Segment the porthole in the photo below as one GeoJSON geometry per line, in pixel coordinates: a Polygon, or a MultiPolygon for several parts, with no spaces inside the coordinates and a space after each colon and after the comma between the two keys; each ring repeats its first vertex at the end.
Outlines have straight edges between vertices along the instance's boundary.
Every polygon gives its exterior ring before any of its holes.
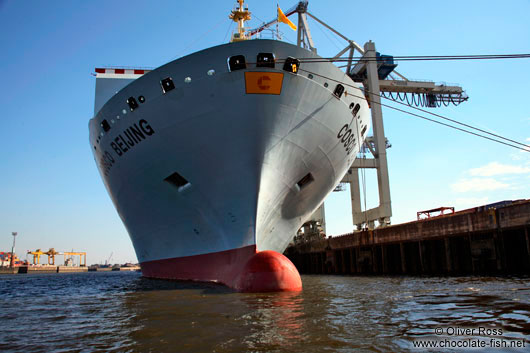
{"type": "Polygon", "coordinates": [[[357,103],[353,109],[352,113],[354,117],[356,116],[360,109],[360,105],[358,104],[357,103]]]}
{"type": "Polygon", "coordinates": [[[215,74],[215,70],[211,69],[207,71],[208,76],[213,76],[215,74]]]}
{"type": "Polygon", "coordinates": [[[274,55],[271,53],[259,53],[257,56],[257,62],[256,67],[265,67],[274,68],[275,66],[275,62],[274,55]]]}
{"type": "Polygon", "coordinates": [[[186,77],[184,80],[185,83],[190,83],[191,81],[191,77],[186,77]]]}
{"type": "Polygon", "coordinates": [[[140,103],[145,103],[145,99],[146,100],[144,96],[140,96],[139,95],[138,100],[140,103]]]}
{"type": "Polygon", "coordinates": [[[131,111],[133,111],[139,106],[138,103],[134,97],[130,97],[127,99],[127,103],[129,106],[131,111]]]}
{"type": "Polygon", "coordinates": [[[163,93],[166,93],[174,89],[175,87],[171,77],[168,77],[160,81],[162,87],[163,93]]]}
{"type": "Polygon", "coordinates": [[[285,61],[283,68],[284,71],[290,72],[296,74],[297,74],[300,66],[300,60],[297,59],[292,57],[288,57],[285,61]]]}
{"type": "Polygon", "coordinates": [[[102,120],[102,121],[100,125],[103,129],[105,132],[109,131],[111,127],[110,126],[106,119],[102,120]]]}
{"type": "Polygon", "coordinates": [[[341,84],[337,84],[335,89],[333,93],[336,97],[340,99],[342,95],[343,94],[345,89],[343,85],[341,84]]]}
{"type": "Polygon", "coordinates": [[[246,61],[244,56],[242,55],[234,55],[236,56],[231,56],[228,61],[229,69],[230,71],[234,71],[244,69],[246,69],[246,61]]]}
{"type": "Polygon", "coordinates": [[[324,87],[328,88],[327,87],[329,86],[327,82],[325,84],[324,82],[324,87]]]}

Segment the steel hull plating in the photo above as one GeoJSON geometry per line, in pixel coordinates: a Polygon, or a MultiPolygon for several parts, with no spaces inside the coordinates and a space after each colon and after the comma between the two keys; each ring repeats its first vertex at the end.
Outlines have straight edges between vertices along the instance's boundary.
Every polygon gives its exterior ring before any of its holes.
{"type": "Polygon", "coordinates": [[[359,89],[346,86],[346,93],[339,99],[332,92],[339,81],[357,87],[345,74],[330,63],[303,63],[297,75],[283,70],[280,61],[288,57],[306,58],[317,57],[309,51],[279,41],[255,40],[214,47],[171,62],[132,82],[108,101],[90,123],[90,141],[100,173],[116,208],[129,233],[144,274],[150,277],[218,281],[233,287],[233,280],[254,252],[268,250],[283,251],[299,228],[340,181],[351,164],[364,138],[360,132],[369,122],[368,108],[359,89]],[[282,75],[281,92],[277,94],[248,93],[249,83],[244,72],[256,72],[264,76],[278,73],[282,75]],[[278,61],[275,68],[256,67],[253,63],[258,53],[273,53],[278,61]],[[232,55],[244,55],[249,63],[246,69],[229,72],[226,62],[232,55]],[[126,102],[128,98],[144,96],[146,100],[131,112],[126,102]],[[159,82],[168,77],[172,78],[176,88],[164,93],[159,82]],[[176,173],[190,183],[182,187],[167,179],[176,173]],[[113,121],[106,132],[101,126],[102,120],[113,121]],[[309,181],[300,187],[299,182],[310,173],[309,181]]]}

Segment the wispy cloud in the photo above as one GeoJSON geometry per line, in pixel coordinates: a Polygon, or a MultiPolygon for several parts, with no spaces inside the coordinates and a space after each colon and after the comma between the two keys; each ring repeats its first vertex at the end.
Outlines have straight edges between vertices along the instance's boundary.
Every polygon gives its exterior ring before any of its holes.
{"type": "Polygon", "coordinates": [[[472,176],[488,177],[497,175],[518,174],[530,174],[530,167],[526,167],[522,166],[502,164],[497,162],[492,162],[481,167],[471,169],[467,172],[472,176]]]}
{"type": "Polygon", "coordinates": [[[458,181],[451,185],[452,189],[457,192],[482,191],[489,191],[509,188],[510,186],[509,184],[503,183],[492,178],[471,178],[469,179],[462,179],[458,181]]]}

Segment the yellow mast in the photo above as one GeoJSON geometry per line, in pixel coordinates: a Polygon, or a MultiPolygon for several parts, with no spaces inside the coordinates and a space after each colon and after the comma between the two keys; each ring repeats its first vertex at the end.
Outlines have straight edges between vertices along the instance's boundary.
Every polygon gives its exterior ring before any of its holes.
{"type": "Polygon", "coordinates": [[[239,8],[234,9],[228,17],[238,24],[237,32],[233,33],[232,37],[231,42],[241,41],[246,40],[251,38],[245,34],[245,29],[244,25],[245,21],[251,20],[251,14],[248,10],[248,8],[243,8],[244,0],[237,0],[239,4],[239,8]]]}

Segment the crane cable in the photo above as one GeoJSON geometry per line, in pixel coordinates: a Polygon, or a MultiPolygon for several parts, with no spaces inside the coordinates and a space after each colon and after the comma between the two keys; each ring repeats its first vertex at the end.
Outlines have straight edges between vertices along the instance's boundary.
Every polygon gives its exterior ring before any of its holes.
{"type": "MultiPolygon", "coordinates": [[[[463,55],[453,55],[445,56],[441,55],[425,56],[390,56],[395,61],[432,61],[455,60],[489,60],[512,59],[526,59],[530,58],[530,53],[521,53],[519,54],[485,54],[463,55]]],[[[297,58],[302,63],[339,62],[347,62],[351,59],[348,57],[309,57],[307,58],[297,58]]],[[[382,62],[386,61],[384,57],[368,58],[358,57],[352,59],[352,64],[354,63],[375,61],[382,62]]]]}
{"type": "MultiPolygon", "coordinates": [[[[416,117],[442,125],[473,135],[515,148],[523,151],[530,152],[530,145],[524,144],[497,134],[489,132],[479,128],[474,127],[470,125],[456,121],[456,120],[445,117],[439,114],[433,113],[417,107],[409,106],[411,108],[437,117],[481,132],[525,147],[525,148],[520,147],[513,144],[497,140],[493,138],[486,136],[436,120],[411,112],[383,103],[377,103],[385,107],[411,115],[416,117]]],[[[362,92],[372,95],[377,95],[377,94],[360,88],[347,83],[300,68],[299,71],[303,71],[344,85],[353,88],[360,90],[362,92]]],[[[368,101],[364,95],[360,96],[350,93],[347,94],[368,101]]],[[[407,105],[407,104],[391,100],[394,102],[403,105],[407,105]]],[[[392,100],[383,96],[382,96],[383,99],[392,100]]],[[[371,101],[369,103],[376,103],[371,101]]]]}

